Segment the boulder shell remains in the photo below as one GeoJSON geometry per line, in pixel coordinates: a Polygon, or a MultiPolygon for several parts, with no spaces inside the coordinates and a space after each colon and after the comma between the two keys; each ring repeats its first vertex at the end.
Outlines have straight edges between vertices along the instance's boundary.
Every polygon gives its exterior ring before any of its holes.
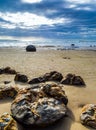
{"type": "Polygon", "coordinates": [[[59,82],[63,79],[63,75],[60,73],[56,71],[51,71],[50,73],[46,73],[43,75],[39,77],[31,79],[29,82],[29,84],[33,84],[40,83],[48,81],[55,81],[59,82]]]}
{"type": "Polygon", "coordinates": [[[15,98],[16,94],[18,93],[18,89],[17,88],[10,85],[6,85],[2,87],[0,87],[0,99],[9,98],[7,97],[11,98],[15,98]]]}
{"type": "Polygon", "coordinates": [[[12,116],[17,122],[23,124],[21,125],[34,126],[45,126],[51,124],[55,122],[61,118],[65,116],[67,110],[66,106],[68,102],[67,96],[65,95],[65,91],[63,90],[61,86],[55,83],[41,83],[43,84],[38,84],[34,85],[31,87],[26,88],[21,90],[18,94],[16,98],[13,102],[11,106],[11,110],[12,116]]]}
{"type": "Polygon", "coordinates": [[[74,74],[67,74],[65,78],[61,81],[62,84],[71,85],[81,86],[85,86],[85,83],[82,77],[81,76],[77,76],[74,74]]]}
{"type": "Polygon", "coordinates": [[[83,125],[89,126],[95,129],[96,129],[96,104],[89,104],[85,105],[82,109],[81,115],[80,116],[80,120],[83,125]]]}

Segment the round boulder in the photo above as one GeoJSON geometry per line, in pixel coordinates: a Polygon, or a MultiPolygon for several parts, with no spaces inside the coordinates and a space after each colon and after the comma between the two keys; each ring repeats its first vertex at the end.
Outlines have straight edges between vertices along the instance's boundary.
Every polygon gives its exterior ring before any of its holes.
{"type": "Polygon", "coordinates": [[[29,45],[26,47],[26,51],[29,52],[36,52],[36,47],[33,45],[29,45]]]}
{"type": "Polygon", "coordinates": [[[56,84],[42,83],[44,84],[39,84],[31,86],[31,87],[20,90],[16,98],[11,105],[11,109],[12,117],[19,123],[25,126],[45,126],[53,123],[65,116],[67,110],[66,106],[68,102],[67,95],[66,97],[65,92],[62,88],[62,87],[57,84],[56,84]]]}

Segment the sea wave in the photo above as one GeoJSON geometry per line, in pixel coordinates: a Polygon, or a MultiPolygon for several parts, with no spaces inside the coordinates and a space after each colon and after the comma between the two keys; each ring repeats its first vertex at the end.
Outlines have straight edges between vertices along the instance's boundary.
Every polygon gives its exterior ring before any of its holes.
{"type": "Polygon", "coordinates": [[[31,44],[37,46],[49,46],[64,47],[70,47],[73,43],[75,46],[76,47],[82,47],[80,46],[85,47],[96,47],[96,41],[88,40],[77,40],[71,39],[73,40],[68,39],[60,40],[54,39],[56,40],[52,40],[38,41],[33,41],[35,42],[31,41],[24,41],[20,40],[22,41],[18,40],[0,40],[0,47],[24,47],[31,44]]]}

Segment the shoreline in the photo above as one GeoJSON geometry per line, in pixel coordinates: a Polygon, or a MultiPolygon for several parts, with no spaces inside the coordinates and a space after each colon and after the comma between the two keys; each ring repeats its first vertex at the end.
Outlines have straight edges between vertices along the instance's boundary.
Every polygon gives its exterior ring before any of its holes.
{"type": "MultiPolygon", "coordinates": [[[[52,45],[47,45],[39,46],[41,45],[38,46],[36,45],[37,50],[49,50],[47,49],[52,50],[59,50],[62,51],[67,50],[71,51],[69,50],[82,51],[96,51],[96,47],[84,46],[80,46],[72,48],[71,46],[62,46],[56,45],[58,46],[52,45]]],[[[26,46],[3,46],[1,47],[0,48],[1,49],[16,49],[19,50],[17,49],[26,50],[26,46]]],[[[35,45],[34,44],[34,46],[35,46],[35,45]]]]}

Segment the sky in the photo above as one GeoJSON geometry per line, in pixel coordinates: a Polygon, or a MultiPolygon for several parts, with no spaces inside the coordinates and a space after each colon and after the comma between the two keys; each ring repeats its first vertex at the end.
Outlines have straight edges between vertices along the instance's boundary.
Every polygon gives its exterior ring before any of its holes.
{"type": "Polygon", "coordinates": [[[91,39],[96,40],[96,0],[0,0],[0,39],[11,39],[15,37],[16,38],[23,38],[23,36],[26,40],[28,38],[39,39],[87,39],[91,39]]]}

